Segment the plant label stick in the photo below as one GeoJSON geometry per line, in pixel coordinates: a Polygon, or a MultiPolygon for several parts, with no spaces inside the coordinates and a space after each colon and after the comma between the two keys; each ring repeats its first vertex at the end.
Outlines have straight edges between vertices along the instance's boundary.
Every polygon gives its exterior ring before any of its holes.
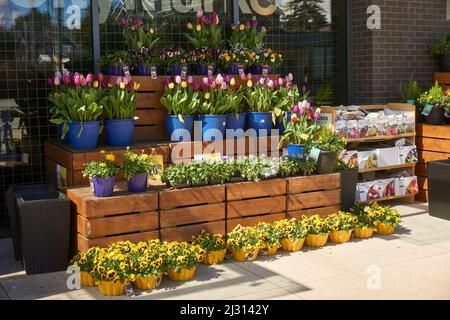
{"type": "Polygon", "coordinates": [[[213,73],[213,66],[212,65],[208,65],[208,77],[212,77],[213,73]]]}
{"type": "Polygon", "coordinates": [[[239,75],[241,79],[244,77],[244,66],[240,64],[238,66],[239,75]]]}
{"type": "Polygon", "coordinates": [[[268,71],[269,67],[268,65],[264,65],[262,71],[263,76],[266,77],[268,76],[268,71]]]}
{"type": "Polygon", "coordinates": [[[151,68],[151,78],[153,79],[157,79],[157,73],[156,68],[157,67],[153,66],[151,68]]]}
{"type": "Polygon", "coordinates": [[[188,68],[186,64],[184,64],[182,69],[181,74],[182,79],[185,80],[186,78],[187,72],[187,68],[188,68]]]}
{"type": "Polygon", "coordinates": [[[123,72],[125,76],[126,77],[130,77],[130,74],[129,67],[125,65],[124,67],[123,65],[123,72]]]}

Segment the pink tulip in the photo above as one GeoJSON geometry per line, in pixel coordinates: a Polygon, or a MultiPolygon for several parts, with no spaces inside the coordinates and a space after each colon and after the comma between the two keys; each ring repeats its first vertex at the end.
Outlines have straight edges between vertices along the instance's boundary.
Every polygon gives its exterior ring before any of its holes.
{"type": "Polygon", "coordinates": [[[216,82],[219,86],[220,85],[224,82],[224,79],[219,73],[216,78],[216,82]]]}
{"type": "Polygon", "coordinates": [[[55,86],[59,86],[60,84],[60,79],[56,76],[55,75],[53,82],[55,86]]]}
{"type": "Polygon", "coordinates": [[[90,73],[86,76],[86,83],[89,84],[93,81],[93,75],[94,74],[90,73]]]}
{"type": "Polygon", "coordinates": [[[86,83],[86,79],[82,74],[80,77],[80,83],[82,86],[86,86],[87,82],[86,83]]]}
{"type": "Polygon", "coordinates": [[[305,113],[305,108],[301,107],[299,108],[299,112],[298,112],[300,116],[303,116],[305,113]]]}
{"type": "Polygon", "coordinates": [[[259,81],[259,82],[262,86],[263,84],[264,86],[265,80],[264,78],[260,78],[259,81]]]}
{"type": "Polygon", "coordinates": [[[102,81],[104,80],[104,74],[102,72],[98,72],[97,75],[97,80],[101,82],[102,81]]]}
{"type": "Polygon", "coordinates": [[[231,75],[226,75],[225,77],[225,81],[226,83],[230,83],[231,79],[231,75]]]}
{"type": "Polygon", "coordinates": [[[289,81],[292,81],[293,80],[293,76],[292,73],[289,73],[288,76],[289,81]]]}
{"type": "Polygon", "coordinates": [[[204,85],[208,86],[209,84],[209,79],[206,77],[204,77],[203,80],[202,79],[204,85]]]}
{"type": "Polygon", "coordinates": [[[198,82],[194,82],[193,85],[194,90],[196,90],[196,91],[200,89],[201,88],[201,84],[198,82]]]}
{"type": "Polygon", "coordinates": [[[201,10],[197,11],[196,16],[198,18],[202,17],[203,16],[203,12],[204,11],[201,10]]]}
{"type": "Polygon", "coordinates": [[[76,85],[80,85],[81,81],[80,76],[78,73],[75,73],[74,76],[74,84],[76,85]]]}
{"type": "Polygon", "coordinates": [[[282,86],[284,82],[282,78],[279,78],[278,81],[280,86],[282,86]]]}
{"type": "Polygon", "coordinates": [[[65,75],[64,73],[63,80],[64,84],[67,85],[71,83],[71,79],[69,74],[67,72],[65,75]]]}
{"type": "Polygon", "coordinates": [[[183,81],[182,80],[181,76],[177,75],[175,78],[175,82],[178,84],[179,84],[183,81]]]}
{"type": "Polygon", "coordinates": [[[187,80],[188,83],[191,84],[194,82],[194,78],[191,76],[189,76],[187,80]]]}
{"type": "Polygon", "coordinates": [[[226,82],[222,82],[221,86],[222,88],[222,90],[226,90],[227,86],[226,82]]]}
{"type": "Polygon", "coordinates": [[[122,17],[121,20],[121,25],[123,29],[125,29],[127,25],[127,21],[125,17],[122,17]]]}
{"type": "Polygon", "coordinates": [[[274,81],[273,80],[269,80],[267,84],[267,85],[269,88],[273,88],[274,86],[274,81]]]}
{"type": "Polygon", "coordinates": [[[277,88],[279,85],[279,80],[276,79],[272,82],[274,83],[274,87],[277,88]]]}
{"type": "Polygon", "coordinates": [[[60,71],[59,70],[55,72],[55,77],[61,80],[62,79],[62,75],[60,71]]]}
{"type": "Polygon", "coordinates": [[[116,85],[120,85],[120,84],[122,81],[122,77],[117,77],[115,81],[116,83],[116,85]]]}
{"type": "Polygon", "coordinates": [[[48,79],[47,82],[48,86],[53,86],[54,85],[53,80],[54,79],[48,79]]]}
{"type": "Polygon", "coordinates": [[[319,112],[315,112],[314,115],[314,120],[318,121],[317,120],[319,119],[320,115],[320,113],[319,112]]]}
{"type": "Polygon", "coordinates": [[[131,83],[130,78],[128,77],[123,77],[123,81],[125,85],[129,85],[127,84],[131,83]]]}
{"type": "Polygon", "coordinates": [[[293,105],[291,108],[291,110],[295,113],[299,113],[299,109],[298,105],[293,105]]]}

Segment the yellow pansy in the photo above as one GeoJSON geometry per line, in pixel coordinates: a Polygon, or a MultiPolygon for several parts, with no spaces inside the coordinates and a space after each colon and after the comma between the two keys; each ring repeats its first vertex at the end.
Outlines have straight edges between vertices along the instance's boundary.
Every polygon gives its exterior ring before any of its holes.
{"type": "Polygon", "coordinates": [[[115,156],[113,154],[110,154],[106,155],[105,159],[106,157],[106,161],[107,160],[111,162],[115,161],[115,156]]]}
{"type": "Polygon", "coordinates": [[[107,167],[107,164],[103,162],[102,162],[98,165],[101,165],[99,166],[103,168],[107,167]]]}

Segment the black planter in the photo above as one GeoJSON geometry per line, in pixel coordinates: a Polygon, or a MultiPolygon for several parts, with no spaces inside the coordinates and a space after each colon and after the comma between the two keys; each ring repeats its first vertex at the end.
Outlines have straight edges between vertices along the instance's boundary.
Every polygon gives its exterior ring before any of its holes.
{"type": "Polygon", "coordinates": [[[440,56],[440,71],[443,72],[450,72],[450,55],[442,55],[444,56],[440,56]]]}
{"type": "Polygon", "coordinates": [[[51,186],[43,184],[37,185],[22,185],[12,186],[8,187],[5,195],[8,214],[9,225],[11,233],[13,244],[15,259],[18,260],[22,260],[22,254],[20,236],[20,228],[17,213],[16,200],[19,196],[31,193],[40,193],[54,190],[51,186]]]}
{"type": "Polygon", "coordinates": [[[70,201],[64,194],[57,192],[45,192],[41,193],[24,194],[17,198],[17,205],[19,217],[21,240],[24,266],[27,274],[52,272],[66,270],[69,260],[70,222],[70,201]]]}
{"type": "Polygon", "coordinates": [[[348,211],[354,206],[355,200],[356,187],[358,178],[358,168],[344,170],[340,172],[341,176],[341,210],[348,211]]]}
{"type": "Polygon", "coordinates": [[[432,125],[442,125],[445,121],[445,111],[443,107],[439,107],[437,108],[433,107],[428,116],[426,116],[425,121],[427,124],[432,125]]]}
{"type": "Polygon", "coordinates": [[[448,220],[450,220],[450,204],[448,192],[450,189],[450,159],[446,160],[432,161],[427,163],[428,185],[428,191],[429,213],[432,216],[448,220]]]}
{"type": "Polygon", "coordinates": [[[326,151],[321,151],[318,159],[317,166],[317,172],[320,174],[327,174],[333,172],[335,168],[337,158],[337,154],[336,152],[326,151]]]}

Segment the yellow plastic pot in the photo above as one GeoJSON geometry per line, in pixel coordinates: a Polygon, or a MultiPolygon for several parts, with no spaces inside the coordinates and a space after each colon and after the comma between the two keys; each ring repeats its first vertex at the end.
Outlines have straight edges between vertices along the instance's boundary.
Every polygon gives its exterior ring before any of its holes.
{"type": "Polygon", "coordinates": [[[203,262],[203,264],[212,265],[217,264],[223,262],[226,253],[226,249],[222,249],[224,250],[219,250],[208,252],[205,256],[203,262]]]}
{"type": "Polygon", "coordinates": [[[195,266],[190,269],[184,268],[183,268],[178,272],[177,273],[174,269],[170,268],[168,270],[169,279],[171,280],[178,281],[188,281],[192,279],[193,279],[194,276],[196,271],[196,266],[195,266]]]}
{"type": "Polygon", "coordinates": [[[98,285],[98,287],[101,293],[102,294],[106,296],[117,296],[125,294],[125,288],[124,283],[123,283],[119,281],[114,282],[110,281],[100,281],[98,285]]]}
{"type": "Polygon", "coordinates": [[[310,247],[322,247],[326,245],[328,239],[329,233],[321,233],[319,234],[308,234],[306,238],[306,245],[310,247]]]}
{"type": "Polygon", "coordinates": [[[82,286],[91,286],[91,287],[95,286],[95,282],[91,275],[88,272],[82,271],[80,273],[80,281],[82,286]]]}
{"type": "Polygon", "coordinates": [[[259,249],[259,254],[264,255],[262,256],[267,256],[276,254],[278,250],[278,246],[276,245],[270,245],[272,246],[264,247],[259,249]]]}
{"type": "Polygon", "coordinates": [[[304,244],[305,240],[305,238],[295,239],[296,240],[292,239],[286,238],[281,240],[281,246],[282,250],[291,252],[300,251],[302,248],[304,244]]]}
{"type": "Polygon", "coordinates": [[[376,227],[377,229],[377,233],[383,235],[389,235],[395,233],[395,229],[394,227],[390,225],[385,223],[379,222],[376,227]]]}
{"type": "Polygon", "coordinates": [[[339,230],[335,231],[332,231],[330,234],[330,240],[334,243],[344,243],[349,241],[351,237],[352,233],[353,230],[339,230]]]}
{"type": "Polygon", "coordinates": [[[232,256],[234,260],[242,262],[247,262],[254,261],[257,257],[259,249],[257,248],[256,248],[252,250],[236,250],[232,249],[232,256]]]}
{"type": "Polygon", "coordinates": [[[162,274],[158,274],[160,275],[151,275],[143,277],[137,277],[134,282],[135,287],[141,290],[151,290],[156,288],[160,286],[162,278],[162,274]]]}
{"type": "Polygon", "coordinates": [[[363,228],[355,228],[354,231],[354,235],[356,238],[360,238],[365,239],[369,238],[373,236],[373,232],[374,230],[373,228],[365,227],[363,228]]]}

